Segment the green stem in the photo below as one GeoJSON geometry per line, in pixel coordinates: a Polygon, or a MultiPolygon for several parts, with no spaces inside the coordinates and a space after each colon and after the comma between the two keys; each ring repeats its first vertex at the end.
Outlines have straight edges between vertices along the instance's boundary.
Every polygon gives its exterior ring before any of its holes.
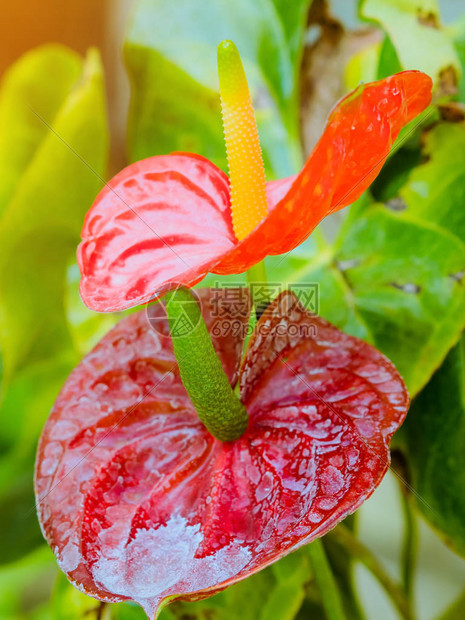
{"type": "Polygon", "coordinates": [[[346,618],[337,584],[328,561],[323,544],[322,539],[317,539],[307,546],[312,566],[315,574],[315,579],[319,589],[324,609],[328,620],[345,620],[346,618]]]}
{"type": "Polygon", "coordinates": [[[414,599],[414,583],[416,562],[418,542],[418,534],[416,517],[413,511],[410,499],[405,488],[401,488],[402,505],[405,523],[405,530],[402,551],[402,580],[406,596],[410,606],[413,607],[414,599]]]}
{"type": "Polygon", "coordinates": [[[374,576],[389,596],[403,619],[407,620],[412,620],[413,618],[409,603],[401,586],[393,581],[386,573],[381,565],[369,549],[359,542],[352,532],[341,523],[337,528],[328,533],[329,537],[342,546],[349,552],[352,557],[360,561],[374,576]]]}
{"type": "Polygon", "coordinates": [[[166,310],[171,333],[174,351],[178,363],[181,379],[200,419],[212,435],[221,441],[232,441],[242,436],[248,426],[248,415],[246,409],[235,394],[223,369],[215,350],[195,297],[188,289],[180,288],[166,295],[166,310]]]}
{"type": "Polygon", "coordinates": [[[270,287],[269,289],[264,259],[258,263],[252,266],[247,272],[247,279],[250,290],[252,301],[255,308],[257,319],[262,315],[266,308],[272,302],[270,287]]]}

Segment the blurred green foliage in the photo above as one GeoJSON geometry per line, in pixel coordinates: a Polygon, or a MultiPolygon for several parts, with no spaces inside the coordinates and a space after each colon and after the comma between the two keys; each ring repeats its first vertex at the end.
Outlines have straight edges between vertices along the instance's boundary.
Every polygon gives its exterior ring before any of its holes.
{"type": "Polygon", "coordinates": [[[410,467],[411,482],[418,495],[415,496],[417,507],[437,529],[442,537],[465,557],[465,470],[463,466],[465,451],[465,334],[456,346],[451,350],[442,366],[436,373],[431,381],[414,402],[405,425],[406,453],[410,467]]]}
{"type": "Polygon", "coordinates": [[[359,6],[361,17],[368,20],[372,20],[381,25],[397,54],[402,69],[417,69],[429,74],[435,82],[439,81],[442,73],[450,67],[456,73],[458,78],[461,72],[460,62],[453,41],[444,29],[441,23],[439,7],[437,0],[387,0],[361,0],[359,6]]]}
{"type": "MultiPolygon", "coordinates": [[[[349,212],[334,242],[328,242],[320,231],[290,255],[266,259],[270,281],[291,283],[319,282],[321,314],[343,329],[374,343],[397,364],[415,400],[397,447],[404,452],[409,480],[422,500],[417,507],[454,549],[465,555],[465,505],[463,499],[465,460],[465,375],[462,331],[465,325],[465,124],[460,119],[460,103],[465,104],[465,18],[448,28],[442,27],[437,1],[360,0],[360,17],[383,30],[383,40],[359,51],[348,63],[345,78],[349,87],[408,68],[423,69],[436,80],[435,103],[457,102],[458,123],[443,120],[435,105],[403,132],[377,182],[349,212]]],[[[33,459],[38,435],[55,397],[71,368],[117,317],[92,314],[81,303],[77,292],[78,276],[74,255],[84,215],[106,176],[108,141],[102,70],[97,52],[91,50],[85,60],[64,47],[49,45],[27,54],[4,76],[0,94],[0,342],[3,371],[0,436],[0,620],[70,620],[74,618],[140,620],[146,616],[137,606],[127,603],[105,607],[74,589],[57,570],[53,554],[43,542],[34,512],[32,484],[33,459]]],[[[226,169],[217,86],[216,45],[223,38],[233,39],[241,52],[255,103],[268,177],[292,175],[300,166],[301,65],[310,0],[192,1],[143,0],[138,3],[125,43],[125,57],[131,84],[128,148],[129,160],[177,150],[196,151],[226,169]]],[[[302,549],[261,572],[203,602],[175,604],[161,612],[162,620],[181,618],[212,620],[286,620],[325,617],[306,551],[302,549]]],[[[352,562],[347,552],[327,541],[327,550],[341,590],[348,618],[363,619],[352,586],[352,562]]],[[[463,596],[441,618],[454,620],[465,616],[463,596]]],[[[219,276],[208,276],[203,285],[220,281],[219,276]]],[[[230,277],[234,285],[244,278],[230,277]]]]}
{"type": "MultiPolygon", "coordinates": [[[[306,596],[306,586],[312,579],[312,572],[306,548],[291,554],[270,567],[231,587],[211,598],[192,604],[178,603],[172,608],[177,617],[187,614],[193,614],[200,620],[242,620],[244,616],[244,609],[250,618],[254,618],[258,620],[293,620],[298,612],[306,596]]],[[[161,620],[169,620],[170,607],[161,614],[161,620]]]]}
{"type": "Polygon", "coordinates": [[[0,96],[0,159],[6,173],[2,178],[0,193],[0,340],[3,363],[0,439],[0,521],[2,528],[0,563],[19,561],[17,566],[11,565],[0,584],[0,598],[6,595],[11,618],[31,605],[26,591],[21,595],[23,580],[41,580],[45,562],[50,575],[56,572],[52,554],[32,551],[43,542],[36,517],[33,489],[33,464],[38,435],[60,387],[80,356],[74,343],[64,298],[68,262],[73,261],[85,212],[102,185],[107,163],[108,139],[102,69],[97,51],[90,51],[84,62],[77,54],[61,46],[49,45],[30,52],[13,65],[3,79],[0,96]],[[11,581],[17,575],[17,588],[11,588],[11,581]]]}
{"type": "MultiPolygon", "coordinates": [[[[107,156],[107,137],[102,68],[96,51],[90,52],[80,74],[76,75],[76,59],[72,53],[60,48],[43,48],[26,57],[16,65],[3,89],[3,102],[18,97],[17,84],[28,79],[31,61],[36,66],[39,56],[56,54],[58,65],[69,60],[67,89],[53,92],[55,99],[47,109],[43,106],[36,109],[26,96],[17,106],[26,117],[21,120],[24,144],[23,152],[17,147],[16,187],[4,206],[0,227],[0,293],[1,301],[0,324],[0,339],[3,358],[4,386],[15,370],[55,355],[61,355],[66,347],[71,345],[63,301],[66,264],[74,255],[83,219],[89,203],[101,187],[107,156]]],[[[34,66],[34,80],[39,81],[38,69],[42,68],[41,81],[45,83],[52,69],[43,61],[43,67],[34,66]]],[[[7,141],[10,125],[15,130],[15,123],[7,123],[4,130],[4,144],[7,154],[9,147],[7,141]]],[[[19,142],[14,133],[10,142],[19,142]]],[[[45,100],[46,92],[39,94],[45,100]]]]}
{"type": "Polygon", "coordinates": [[[465,615],[465,589],[462,594],[444,614],[440,616],[439,620],[462,620],[465,615]]]}
{"type": "Polygon", "coordinates": [[[236,43],[243,60],[255,106],[265,164],[270,177],[292,175],[301,163],[299,131],[299,72],[307,14],[312,0],[295,0],[291,3],[280,0],[237,0],[233,3],[222,0],[204,0],[200,5],[190,0],[179,0],[174,4],[169,0],[141,0],[129,29],[125,47],[125,56],[132,87],[128,137],[129,157],[131,161],[176,150],[196,152],[210,159],[223,169],[227,168],[222,128],[216,62],[216,49],[220,40],[231,39],[236,43]]]}

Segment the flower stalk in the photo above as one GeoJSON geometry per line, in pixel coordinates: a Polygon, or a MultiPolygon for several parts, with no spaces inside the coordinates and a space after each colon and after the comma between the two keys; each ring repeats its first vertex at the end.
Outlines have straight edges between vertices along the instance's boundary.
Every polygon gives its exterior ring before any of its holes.
{"type": "Polygon", "coordinates": [[[246,409],[234,392],[214,348],[198,304],[191,291],[182,287],[168,293],[165,298],[167,315],[171,333],[174,352],[178,363],[181,379],[200,420],[214,437],[222,441],[234,441],[242,436],[248,426],[248,415],[246,409]]]}
{"type": "Polygon", "coordinates": [[[262,261],[251,267],[247,272],[247,280],[253,305],[254,307],[257,320],[258,320],[271,302],[272,301],[271,292],[268,284],[265,263],[262,261]]]}
{"type": "Polygon", "coordinates": [[[328,533],[328,537],[346,549],[350,556],[363,564],[377,580],[391,600],[399,613],[400,617],[406,620],[412,620],[413,616],[410,604],[401,585],[391,579],[373,553],[359,541],[349,529],[341,523],[339,526],[328,533]]]}
{"type": "Polygon", "coordinates": [[[321,539],[316,539],[307,547],[315,577],[316,582],[321,596],[323,606],[328,620],[346,620],[346,616],[344,611],[342,602],[337,584],[328,560],[326,554],[323,543],[321,539]]]}

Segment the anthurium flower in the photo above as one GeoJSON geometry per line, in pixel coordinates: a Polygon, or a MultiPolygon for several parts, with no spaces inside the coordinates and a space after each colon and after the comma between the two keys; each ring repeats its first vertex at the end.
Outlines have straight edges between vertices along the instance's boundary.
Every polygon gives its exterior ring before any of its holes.
{"type": "Polygon", "coordinates": [[[247,270],[266,256],[290,251],[302,242],[325,216],[354,202],[377,176],[400,129],[427,107],[431,98],[431,78],[418,71],[405,71],[376,82],[362,85],[339,102],[331,113],[321,138],[297,176],[266,183],[254,115],[246,80],[236,48],[228,41],[220,45],[218,58],[223,115],[230,178],[204,157],[187,153],[151,157],[130,165],[118,174],[103,188],[86,217],[78,257],[82,275],[81,296],[90,308],[100,311],[117,311],[146,302],[170,289],[174,283],[191,286],[200,281],[207,273],[234,274],[247,270]]]}
{"type": "Polygon", "coordinates": [[[163,604],[176,599],[193,600],[209,595],[249,575],[328,531],[372,494],[389,466],[389,439],[405,418],[409,396],[394,366],[371,345],[343,333],[325,321],[309,314],[290,292],[283,293],[266,310],[252,335],[243,363],[239,368],[245,330],[223,331],[216,328],[226,323],[247,325],[247,313],[238,318],[229,292],[222,288],[218,313],[218,290],[201,290],[202,313],[217,353],[232,385],[239,381],[242,400],[251,418],[245,434],[233,443],[216,440],[200,422],[181,382],[161,303],[149,306],[150,322],[144,310],[124,318],[73,371],[60,394],[44,430],[39,447],[36,470],[36,489],[40,521],[46,538],[71,582],[88,594],[104,601],[135,600],[152,619],[163,604]]]}

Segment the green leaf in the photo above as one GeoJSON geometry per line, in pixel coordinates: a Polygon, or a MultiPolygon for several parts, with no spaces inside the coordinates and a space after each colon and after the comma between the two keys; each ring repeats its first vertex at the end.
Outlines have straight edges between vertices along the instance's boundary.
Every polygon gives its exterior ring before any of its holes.
{"type": "MultiPolygon", "coordinates": [[[[383,205],[373,204],[344,226],[336,243],[315,259],[301,259],[302,269],[288,274],[280,273],[284,281],[302,284],[312,282],[319,283],[320,314],[339,327],[372,343],[393,361],[406,381],[412,396],[424,386],[456,341],[465,323],[465,289],[451,274],[461,273],[465,266],[465,245],[449,232],[438,227],[401,216],[383,205]]],[[[269,279],[274,279],[278,273],[271,268],[267,270],[269,279]]]]}
{"type": "MultiPolygon", "coordinates": [[[[415,149],[406,147],[399,149],[395,155],[387,160],[379,175],[372,185],[370,191],[376,201],[380,202],[387,203],[393,199],[397,199],[399,192],[406,183],[413,169],[420,164],[421,158],[421,152],[420,147],[415,145],[415,149]]],[[[403,203],[399,203],[399,208],[404,207],[403,203]]]]}
{"type": "Polygon", "coordinates": [[[50,607],[51,617],[55,620],[75,620],[78,618],[85,618],[88,620],[109,620],[110,616],[110,607],[82,593],[75,587],[69,583],[64,573],[59,571],[55,586],[50,602],[50,607]]]}
{"type": "Polygon", "coordinates": [[[175,603],[164,610],[160,616],[160,620],[191,618],[197,620],[243,620],[249,618],[256,620],[294,620],[301,607],[304,600],[307,586],[312,578],[312,573],[306,552],[304,548],[287,556],[271,566],[232,586],[208,599],[196,602],[186,603],[175,603]]]}
{"type": "Polygon", "coordinates": [[[457,20],[450,26],[448,30],[453,41],[461,64],[462,73],[459,85],[459,99],[465,104],[465,12],[461,18],[457,20]]]}
{"type": "Polygon", "coordinates": [[[383,79],[402,70],[402,66],[395,48],[389,36],[386,36],[381,46],[377,71],[376,79],[383,79]]]}
{"type": "MultiPolygon", "coordinates": [[[[112,604],[110,609],[111,615],[111,620],[147,620],[147,616],[140,606],[132,603],[121,603],[119,604],[112,604]]],[[[173,616],[169,608],[166,608],[159,617],[159,620],[175,620],[175,616],[173,616]]]]}
{"type": "Polygon", "coordinates": [[[404,437],[406,441],[406,456],[412,485],[416,492],[417,507],[440,532],[442,537],[460,554],[465,555],[465,496],[463,491],[465,484],[465,335],[449,354],[444,363],[427,386],[415,400],[405,422],[404,437]]]}
{"type": "Polygon", "coordinates": [[[280,283],[285,288],[292,288],[301,301],[306,305],[305,290],[308,285],[318,286],[318,306],[317,311],[328,320],[347,332],[370,341],[371,337],[369,328],[355,307],[353,293],[343,275],[335,263],[334,248],[325,241],[319,229],[316,229],[307,243],[301,246],[287,256],[268,257],[266,263],[270,282],[280,283]]]}
{"type": "Polygon", "coordinates": [[[271,567],[277,581],[276,585],[264,603],[259,620],[293,620],[299,611],[305,598],[306,592],[306,586],[313,577],[311,568],[306,550],[302,549],[291,554],[283,558],[271,567]]]}
{"type": "Polygon", "coordinates": [[[431,76],[437,82],[442,71],[451,67],[457,78],[461,73],[460,63],[452,41],[440,22],[439,8],[437,0],[373,0],[361,0],[360,7],[361,18],[378,22],[389,35],[403,69],[415,69],[423,71],[431,76]]]}
{"type": "Polygon", "coordinates": [[[98,313],[87,308],[82,301],[79,293],[80,273],[78,265],[73,261],[67,271],[66,277],[65,300],[65,308],[68,324],[75,350],[82,356],[88,353],[111,328],[121,319],[126,315],[137,310],[137,307],[128,311],[116,313],[98,313]]]}
{"type": "Polygon", "coordinates": [[[82,64],[77,53],[57,45],[47,45],[26,54],[22,57],[6,72],[0,87],[0,168],[2,172],[0,180],[0,214],[5,209],[27,167],[31,164],[37,151],[49,130],[31,110],[50,122],[56,117],[64,100],[80,75],[82,64]]]}
{"type": "Polygon", "coordinates": [[[226,170],[226,163],[219,100],[216,61],[216,46],[224,39],[233,39],[241,53],[255,106],[265,164],[271,176],[284,176],[295,173],[301,163],[299,136],[299,72],[306,18],[312,0],[297,0],[291,3],[280,0],[235,0],[206,0],[201,3],[193,3],[189,0],[142,0],[138,6],[126,40],[125,56],[132,87],[132,95],[129,122],[129,158],[133,160],[177,150],[190,151],[202,154],[226,170]]]}
{"type": "Polygon", "coordinates": [[[465,589],[458,599],[454,602],[450,608],[445,611],[437,620],[462,620],[465,616],[465,589]]]}
{"type": "MultiPolygon", "coordinates": [[[[66,266],[75,252],[84,215],[101,186],[107,158],[107,133],[102,70],[97,52],[91,51],[82,67],[79,80],[69,88],[58,109],[52,116],[40,117],[47,127],[5,210],[0,226],[0,334],[5,373],[8,380],[16,368],[56,355],[72,345],[64,309],[64,291],[66,266]]],[[[42,88],[46,91],[48,84],[53,84],[49,73],[41,74],[42,88]]],[[[36,66],[36,58],[50,51],[46,48],[38,50],[28,58],[36,66]]],[[[43,108],[35,111],[33,101],[28,112],[31,119],[44,112],[43,108]]],[[[16,69],[23,74],[28,66],[27,60],[16,69]]]]}
{"type": "Polygon", "coordinates": [[[368,82],[375,81],[378,76],[378,69],[380,54],[381,44],[377,42],[364,47],[350,57],[346,64],[344,74],[344,83],[347,90],[353,90],[362,82],[368,82]]]}
{"type": "MultiPolygon", "coordinates": [[[[52,360],[48,359],[26,366],[14,375],[5,393],[0,406],[0,416],[2,420],[0,427],[0,445],[5,450],[9,449],[16,445],[18,455],[25,456],[35,451],[37,439],[55,399],[65,379],[74,367],[76,360],[74,352],[64,347],[63,351],[54,356],[52,360]]],[[[1,474],[0,476],[0,490],[1,488],[1,474]]]]}
{"type": "Polygon", "coordinates": [[[0,529],[1,533],[0,552],[0,564],[14,562],[44,543],[37,519],[35,508],[35,500],[33,488],[33,482],[30,469],[15,475],[11,467],[8,468],[10,483],[7,489],[2,490],[0,497],[0,529]]]}
{"type": "Polygon", "coordinates": [[[373,188],[374,193],[386,202],[382,205],[371,202],[368,195],[351,207],[335,244],[329,247],[320,241],[318,251],[307,253],[302,246],[291,254],[292,262],[277,256],[267,263],[269,280],[278,278],[286,282],[318,282],[320,289],[320,314],[342,329],[372,342],[394,362],[407,382],[411,395],[415,395],[428,381],[458,339],[465,324],[464,288],[465,268],[465,191],[463,181],[465,177],[465,128],[460,124],[440,123],[425,134],[423,151],[403,148],[391,159],[373,188]],[[426,162],[415,167],[418,161],[426,162]]]}
{"type": "Polygon", "coordinates": [[[51,550],[46,545],[42,546],[16,563],[5,565],[0,568],[0,618],[7,620],[22,620],[29,617],[30,610],[40,601],[47,598],[50,586],[55,578],[57,572],[56,561],[51,550]]]}
{"type": "Polygon", "coordinates": [[[399,195],[406,208],[409,217],[429,222],[442,227],[465,242],[465,185],[464,181],[465,173],[465,125],[457,123],[441,123],[425,134],[425,144],[422,154],[426,163],[417,167],[412,171],[406,184],[400,191],[399,195]]]}
{"type": "Polygon", "coordinates": [[[465,323],[465,290],[453,275],[462,271],[465,266],[465,245],[454,235],[433,225],[409,219],[407,215],[401,215],[382,205],[374,205],[343,232],[336,246],[334,259],[352,292],[356,310],[368,327],[374,344],[393,361],[404,378],[411,394],[415,394],[423,387],[457,339],[465,323]]]}
{"type": "Polygon", "coordinates": [[[175,603],[162,612],[159,620],[169,620],[165,616],[166,612],[170,612],[177,618],[181,619],[184,615],[191,616],[196,620],[244,620],[245,609],[248,617],[259,619],[263,604],[275,585],[272,569],[268,568],[232,586],[208,599],[196,602],[186,603],[175,603]]]}

